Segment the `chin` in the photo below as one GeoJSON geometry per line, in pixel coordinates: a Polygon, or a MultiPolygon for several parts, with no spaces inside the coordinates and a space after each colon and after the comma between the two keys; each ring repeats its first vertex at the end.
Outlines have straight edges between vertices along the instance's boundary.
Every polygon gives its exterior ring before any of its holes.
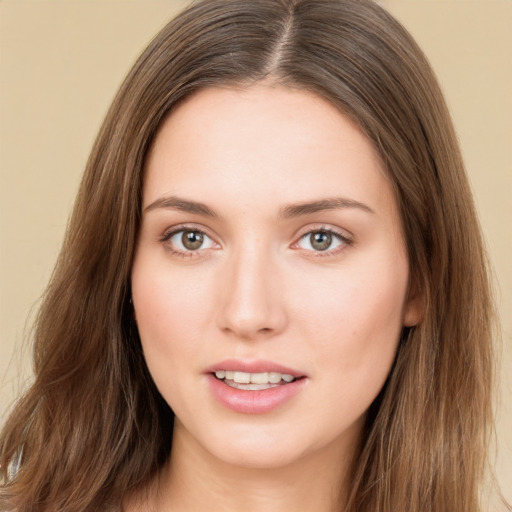
{"type": "Polygon", "coordinates": [[[271,420],[254,422],[254,417],[252,423],[246,419],[240,422],[233,422],[229,424],[219,424],[205,432],[188,432],[184,435],[191,435],[204,451],[222,463],[237,467],[251,469],[269,469],[283,467],[293,463],[304,455],[305,447],[309,444],[303,435],[290,434],[290,426],[277,424],[271,420]]]}
{"type": "Polygon", "coordinates": [[[272,442],[260,443],[234,443],[228,448],[221,451],[216,447],[210,452],[224,463],[234,467],[249,469],[277,469],[291,465],[302,457],[303,448],[279,447],[278,441],[272,442]]]}

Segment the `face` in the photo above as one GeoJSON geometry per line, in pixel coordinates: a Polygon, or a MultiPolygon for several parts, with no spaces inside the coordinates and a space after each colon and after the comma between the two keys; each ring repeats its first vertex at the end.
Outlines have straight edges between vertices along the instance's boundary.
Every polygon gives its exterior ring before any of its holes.
{"type": "Polygon", "coordinates": [[[176,414],[175,436],[191,440],[214,457],[227,463],[255,467],[275,467],[356,443],[367,410],[388,377],[403,326],[418,322],[418,310],[408,296],[408,263],[395,198],[376,151],[356,126],[333,106],[311,93],[262,84],[243,89],[213,88],[200,91],[180,105],[161,126],[146,161],[142,222],[132,275],[133,304],[148,368],[161,394],[176,414]]]}

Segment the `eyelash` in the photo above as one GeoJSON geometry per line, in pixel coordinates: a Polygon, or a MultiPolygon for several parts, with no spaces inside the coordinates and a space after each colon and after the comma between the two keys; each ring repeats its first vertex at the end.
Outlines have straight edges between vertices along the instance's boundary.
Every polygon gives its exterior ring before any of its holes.
{"type": "Polygon", "coordinates": [[[309,229],[305,232],[301,234],[297,241],[291,247],[296,247],[303,240],[315,233],[321,233],[331,235],[335,239],[337,239],[341,244],[333,249],[323,251],[319,250],[318,251],[306,249],[310,253],[310,257],[319,258],[323,258],[336,255],[345,250],[349,246],[353,245],[353,239],[332,228],[324,226],[312,229],[309,229]]]}
{"type": "MultiPolygon", "coordinates": [[[[323,226],[318,228],[310,229],[301,234],[296,242],[292,243],[292,248],[297,247],[300,242],[315,233],[322,233],[330,235],[339,241],[340,245],[330,250],[319,251],[303,249],[310,253],[310,257],[327,257],[335,255],[344,250],[348,246],[354,244],[352,239],[336,230],[323,226]]],[[[197,233],[211,240],[213,239],[203,230],[194,226],[180,225],[164,233],[160,240],[161,243],[168,243],[176,234],[190,232],[197,233]]],[[[188,258],[197,257],[201,251],[206,249],[188,250],[184,251],[173,248],[171,244],[167,244],[167,249],[174,255],[183,258],[188,258]]]]}
{"type": "MultiPolygon", "coordinates": [[[[205,231],[194,226],[181,225],[174,228],[169,231],[165,232],[163,236],[160,238],[160,242],[164,243],[169,242],[175,234],[191,232],[197,233],[212,240],[212,239],[205,231]]],[[[188,250],[184,251],[173,248],[171,244],[167,244],[166,248],[175,256],[183,258],[191,258],[199,255],[200,249],[196,250],[188,250]]]]}

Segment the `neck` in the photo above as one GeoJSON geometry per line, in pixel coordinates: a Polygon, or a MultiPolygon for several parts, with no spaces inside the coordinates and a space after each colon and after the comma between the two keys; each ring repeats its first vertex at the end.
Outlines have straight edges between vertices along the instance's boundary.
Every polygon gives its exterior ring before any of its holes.
{"type": "Polygon", "coordinates": [[[211,510],[213,503],[216,510],[257,512],[264,511],[281,512],[293,510],[314,510],[318,512],[328,512],[343,510],[351,465],[358,443],[359,435],[345,436],[343,442],[338,440],[289,464],[278,467],[257,468],[231,465],[213,456],[201,447],[178,421],[174,429],[172,454],[168,463],[154,483],[151,502],[155,505],[148,510],[182,512],[204,510],[211,510]]]}

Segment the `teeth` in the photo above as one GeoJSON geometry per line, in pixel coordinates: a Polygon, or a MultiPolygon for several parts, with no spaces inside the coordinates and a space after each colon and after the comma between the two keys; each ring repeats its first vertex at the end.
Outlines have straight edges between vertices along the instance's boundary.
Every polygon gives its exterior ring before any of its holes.
{"type": "Polygon", "coordinates": [[[234,376],[233,378],[234,382],[242,384],[247,384],[251,382],[251,374],[243,372],[237,372],[239,371],[235,372],[234,371],[234,376]]]}
{"type": "Polygon", "coordinates": [[[281,374],[277,372],[270,372],[269,375],[269,382],[272,383],[276,383],[280,382],[281,378],[281,374]]]}
{"type": "Polygon", "coordinates": [[[242,384],[231,381],[225,380],[224,382],[229,386],[238,389],[240,389],[248,391],[252,391],[268,389],[272,387],[276,387],[279,385],[275,384],[252,384],[254,383],[246,384],[242,384]]]}
{"type": "Polygon", "coordinates": [[[266,373],[256,373],[250,374],[250,382],[254,384],[265,384],[269,383],[269,375],[266,371],[266,373]]]}
{"type": "MultiPolygon", "coordinates": [[[[277,372],[250,373],[238,371],[232,371],[218,370],[214,373],[218,379],[224,379],[227,381],[232,381],[237,384],[252,384],[256,385],[277,384],[282,380],[287,383],[294,381],[295,377],[289,374],[282,374],[277,372]]],[[[246,387],[243,389],[260,389],[258,388],[246,387]]]]}

